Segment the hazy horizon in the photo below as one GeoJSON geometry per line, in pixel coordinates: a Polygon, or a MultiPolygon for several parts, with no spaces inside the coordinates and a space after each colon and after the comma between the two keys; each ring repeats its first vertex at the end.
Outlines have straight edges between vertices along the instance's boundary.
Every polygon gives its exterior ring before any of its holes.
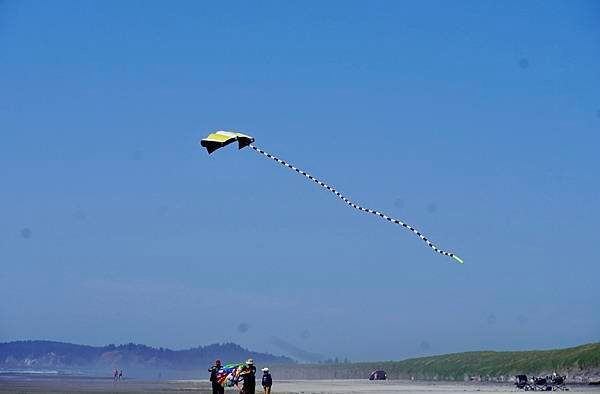
{"type": "Polygon", "coordinates": [[[387,360],[471,350],[550,349],[600,341],[600,301],[596,283],[599,276],[600,166],[600,3],[592,1],[458,2],[263,2],[259,3],[18,1],[0,0],[0,257],[0,341],[43,339],[94,345],[131,342],[176,349],[229,341],[253,350],[311,358],[346,357],[353,361],[387,360]],[[328,182],[360,204],[381,211],[415,226],[440,247],[462,256],[464,266],[435,253],[411,232],[349,208],[332,194],[249,149],[226,148],[208,156],[197,141],[220,128],[254,135],[257,145],[328,182]]]}
{"type": "MultiPolygon", "coordinates": [[[[97,347],[99,348],[113,346],[117,347],[132,344],[146,346],[155,349],[164,349],[174,351],[185,351],[200,347],[208,347],[216,345],[223,345],[228,344],[239,345],[232,342],[220,342],[192,345],[186,347],[174,348],[155,346],[154,345],[135,342],[123,343],[115,343],[95,344],[77,343],[66,341],[58,341],[42,339],[17,339],[1,343],[28,342],[55,342],[76,345],[97,347]]],[[[293,351],[288,353],[281,351],[277,351],[270,353],[266,353],[276,357],[283,356],[288,357],[297,362],[305,364],[310,363],[318,364],[323,362],[328,363],[335,361],[340,363],[351,362],[349,363],[364,362],[365,360],[353,360],[346,358],[341,358],[335,355],[322,355],[323,357],[319,359],[310,360],[302,357],[297,358],[290,355],[293,351]]],[[[598,343],[599,342],[592,342],[590,343],[582,343],[577,345],[566,347],[556,347],[528,349],[507,349],[503,350],[491,349],[467,349],[453,353],[464,353],[482,351],[495,351],[499,352],[506,351],[538,351],[562,349],[577,347],[598,343]]],[[[384,359],[378,360],[366,360],[368,361],[400,361],[408,359],[431,356],[443,355],[452,353],[431,353],[431,354],[394,359],[388,360],[384,359]]],[[[241,346],[242,348],[255,353],[265,353],[259,349],[248,348],[241,346]]]]}

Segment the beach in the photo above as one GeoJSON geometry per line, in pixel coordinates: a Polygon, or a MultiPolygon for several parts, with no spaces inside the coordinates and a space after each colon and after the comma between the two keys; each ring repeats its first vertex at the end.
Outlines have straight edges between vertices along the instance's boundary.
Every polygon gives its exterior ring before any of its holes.
{"type": "MultiPolygon", "coordinates": [[[[210,383],[203,380],[155,381],[133,380],[126,380],[118,382],[105,378],[61,376],[41,377],[33,376],[2,376],[0,380],[0,393],[92,393],[96,392],[127,393],[137,393],[150,392],[155,394],[188,392],[199,393],[211,393],[210,383]]],[[[327,394],[356,393],[369,394],[392,393],[459,393],[472,392],[483,393],[512,392],[516,391],[513,384],[484,383],[420,382],[391,380],[385,381],[351,380],[288,380],[284,381],[276,381],[273,388],[273,393],[292,394],[327,394]]],[[[583,385],[570,385],[570,391],[581,393],[600,393],[600,388],[583,385]]],[[[238,393],[232,388],[225,391],[231,393],[238,393]]],[[[257,393],[263,392],[257,389],[257,393]]]]}

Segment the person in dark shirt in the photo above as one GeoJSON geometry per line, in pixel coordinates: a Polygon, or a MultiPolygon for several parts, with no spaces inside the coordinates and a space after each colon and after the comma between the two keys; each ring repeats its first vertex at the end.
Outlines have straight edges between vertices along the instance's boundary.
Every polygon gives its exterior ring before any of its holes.
{"type": "Polygon", "coordinates": [[[241,374],[243,377],[243,385],[242,390],[243,394],[255,394],[256,376],[256,368],[252,359],[251,358],[246,361],[246,365],[243,370],[241,374]]]}
{"type": "Polygon", "coordinates": [[[262,384],[264,391],[265,394],[269,394],[271,393],[272,381],[272,377],[269,371],[269,368],[263,368],[262,370],[263,374],[262,379],[262,384]]]}
{"type": "Polygon", "coordinates": [[[221,367],[221,361],[216,359],[215,364],[215,365],[210,367],[208,370],[210,373],[210,380],[212,384],[212,393],[215,394],[223,394],[224,392],[224,387],[218,382],[217,377],[217,373],[221,367]]]}

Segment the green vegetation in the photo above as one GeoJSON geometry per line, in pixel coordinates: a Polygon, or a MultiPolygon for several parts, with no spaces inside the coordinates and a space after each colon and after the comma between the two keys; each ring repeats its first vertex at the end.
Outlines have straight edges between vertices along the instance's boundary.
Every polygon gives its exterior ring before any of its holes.
{"type": "Polygon", "coordinates": [[[458,379],[462,380],[466,376],[509,376],[520,373],[535,374],[556,371],[579,371],[600,367],[600,342],[566,349],[539,351],[496,352],[492,351],[470,352],[412,359],[399,362],[393,362],[385,363],[385,367],[389,369],[389,373],[415,376],[415,378],[429,378],[438,377],[458,379]]]}
{"type": "Polygon", "coordinates": [[[301,375],[297,378],[366,378],[371,371],[378,369],[384,369],[387,373],[389,379],[408,379],[413,378],[421,380],[463,380],[473,376],[480,376],[485,378],[509,377],[522,373],[533,375],[545,374],[555,371],[560,373],[572,375],[576,374],[585,375],[593,374],[600,370],[600,343],[594,343],[566,349],[539,351],[516,351],[506,352],[484,351],[460,353],[411,359],[400,361],[392,361],[373,363],[360,363],[329,365],[299,365],[295,367],[301,375]]]}

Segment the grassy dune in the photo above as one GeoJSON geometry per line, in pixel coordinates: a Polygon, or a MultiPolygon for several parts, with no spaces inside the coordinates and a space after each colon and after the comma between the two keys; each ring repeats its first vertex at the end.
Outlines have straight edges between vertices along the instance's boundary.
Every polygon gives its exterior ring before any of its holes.
{"type": "Polygon", "coordinates": [[[461,379],[465,376],[479,375],[486,376],[509,376],[518,373],[538,374],[553,371],[570,372],[596,369],[600,368],[600,342],[566,349],[537,351],[496,352],[492,351],[470,352],[420,358],[396,362],[385,363],[390,373],[405,374],[412,375],[416,377],[430,377],[437,376],[461,379]]]}
{"type": "Polygon", "coordinates": [[[318,378],[365,378],[373,369],[385,369],[390,379],[409,379],[413,377],[417,379],[462,380],[471,376],[478,376],[494,378],[499,377],[509,377],[519,373],[534,374],[543,374],[555,371],[573,376],[578,374],[584,382],[588,377],[594,377],[600,375],[600,343],[594,343],[566,349],[539,351],[517,351],[505,352],[485,351],[460,353],[396,361],[324,365],[296,365],[296,373],[284,369],[280,370],[286,377],[311,379],[318,378]]]}

